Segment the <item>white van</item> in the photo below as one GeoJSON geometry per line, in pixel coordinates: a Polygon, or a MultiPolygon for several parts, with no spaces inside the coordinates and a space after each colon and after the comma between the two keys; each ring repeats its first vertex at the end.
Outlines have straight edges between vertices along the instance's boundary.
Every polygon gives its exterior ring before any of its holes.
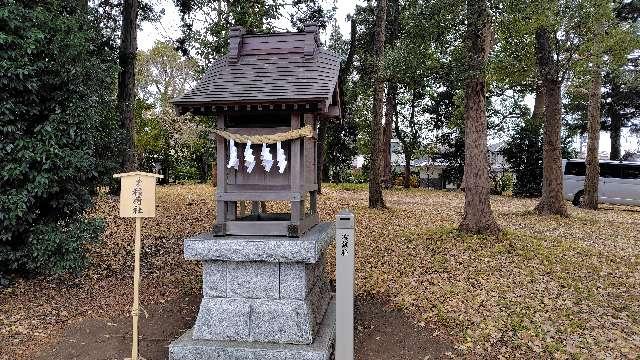
{"type": "MultiPolygon", "coordinates": [[[[640,206],[640,162],[604,161],[600,161],[600,175],[598,191],[599,199],[599,203],[640,206]]],[[[586,168],[584,160],[563,160],[564,197],[575,205],[579,206],[584,195],[584,184],[586,168]]]]}

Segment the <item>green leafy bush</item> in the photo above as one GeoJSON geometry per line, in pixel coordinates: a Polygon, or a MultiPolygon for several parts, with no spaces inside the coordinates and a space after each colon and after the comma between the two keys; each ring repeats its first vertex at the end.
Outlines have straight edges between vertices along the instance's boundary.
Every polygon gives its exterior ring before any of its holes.
{"type": "Polygon", "coordinates": [[[508,192],[513,190],[513,174],[509,172],[495,172],[491,171],[490,174],[491,189],[490,191],[492,195],[502,195],[508,192]]]}
{"type": "Polygon", "coordinates": [[[543,125],[541,121],[527,120],[517,129],[511,139],[506,143],[502,153],[505,159],[508,163],[515,177],[513,188],[513,195],[520,197],[536,197],[541,195],[542,191],[543,165],[543,125]]]}
{"type": "Polygon", "coordinates": [[[7,1],[0,9],[0,142],[0,255],[0,271],[45,272],[77,271],[84,261],[83,243],[98,239],[101,227],[97,221],[85,219],[83,214],[90,206],[97,187],[118,164],[118,136],[114,106],[115,82],[117,71],[115,57],[102,45],[104,39],[97,25],[92,22],[93,15],[78,12],[77,2],[56,1],[40,2],[7,1]]]}
{"type": "MultiPolygon", "coordinates": [[[[503,148],[502,153],[510,168],[515,178],[513,185],[513,195],[519,197],[539,197],[542,193],[543,167],[543,124],[542,120],[538,121],[534,119],[527,119],[518,127],[513,135],[503,148]]],[[[563,134],[562,140],[562,158],[566,159],[575,157],[576,153],[572,146],[572,140],[569,134],[563,134]]]]}
{"type": "Polygon", "coordinates": [[[32,229],[31,235],[24,249],[27,256],[21,257],[22,267],[34,271],[57,273],[69,271],[78,272],[85,267],[87,260],[83,245],[98,240],[104,229],[104,222],[99,219],[86,219],[82,217],[62,220],[56,223],[44,224],[39,224],[32,229]]]}

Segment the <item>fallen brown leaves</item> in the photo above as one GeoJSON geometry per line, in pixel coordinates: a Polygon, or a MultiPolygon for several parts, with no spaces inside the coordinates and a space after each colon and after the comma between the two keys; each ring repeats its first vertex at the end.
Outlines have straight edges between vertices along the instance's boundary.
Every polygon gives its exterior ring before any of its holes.
{"type": "MultiPolygon", "coordinates": [[[[640,241],[638,237],[640,211],[618,207],[594,212],[572,209],[570,218],[540,217],[531,212],[536,201],[499,197],[492,198],[493,209],[505,233],[498,238],[464,235],[454,230],[462,213],[463,194],[418,190],[396,190],[384,193],[389,210],[368,210],[366,189],[325,186],[319,205],[323,220],[331,220],[340,209],[349,208],[355,212],[357,221],[356,284],[358,293],[383,294],[395,306],[408,312],[418,324],[435,324],[450,333],[460,356],[506,358],[635,358],[640,351],[640,241]]],[[[133,220],[117,218],[117,199],[102,196],[93,212],[107,220],[108,228],[102,243],[91,246],[92,266],[79,278],[21,280],[11,288],[0,293],[0,358],[14,359],[27,358],[57,337],[68,324],[86,318],[121,316],[129,313],[131,285],[133,220]]],[[[182,260],[182,238],[210,229],[214,219],[214,189],[205,185],[159,187],[157,219],[143,221],[142,304],[156,303],[199,292],[200,276],[198,264],[182,260]]]]}
{"type": "Polygon", "coordinates": [[[463,194],[417,190],[386,192],[387,211],[366,209],[366,193],[335,192],[330,195],[336,199],[357,198],[357,204],[350,201],[357,214],[356,280],[358,292],[383,293],[398,307],[412,314],[417,323],[435,323],[445,325],[462,355],[486,358],[635,358],[640,351],[640,246],[638,235],[640,209],[612,207],[596,212],[572,209],[570,218],[540,217],[530,211],[535,205],[535,201],[502,197],[492,197],[494,211],[505,231],[499,238],[465,235],[454,230],[462,213],[463,194]]]}
{"type": "MultiPolygon", "coordinates": [[[[51,279],[39,278],[19,281],[12,287],[0,293],[0,360],[30,359],[43,347],[60,335],[63,329],[86,318],[113,318],[129,315],[131,306],[132,290],[134,219],[119,218],[117,198],[102,194],[91,214],[104,218],[108,226],[102,242],[89,246],[91,265],[80,278],[66,277],[51,279]]],[[[143,219],[142,228],[141,305],[163,302],[198,292],[200,288],[200,270],[197,263],[184,261],[182,257],[182,240],[185,236],[209,230],[215,213],[214,188],[203,185],[158,187],[156,219],[143,219]]]]}

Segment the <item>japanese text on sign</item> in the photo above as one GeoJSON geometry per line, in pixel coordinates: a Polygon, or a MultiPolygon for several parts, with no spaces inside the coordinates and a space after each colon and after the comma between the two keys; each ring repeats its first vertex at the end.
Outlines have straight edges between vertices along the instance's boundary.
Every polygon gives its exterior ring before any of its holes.
{"type": "Polygon", "coordinates": [[[136,178],[135,186],[132,193],[133,197],[133,210],[132,210],[134,214],[141,214],[143,213],[142,204],[142,179],[138,176],[137,180],[136,178]]]}
{"type": "Polygon", "coordinates": [[[341,256],[348,256],[349,252],[349,238],[347,234],[345,233],[346,234],[342,234],[341,249],[341,256]]]}
{"type": "Polygon", "coordinates": [[[137,172],[122,174],[117,174],[113,176],[121,179],[120,206],[120,217],[143,217],[145,218],[155,217],[155,193],[156,179],[161,176],[153,174],[137,172]]]}

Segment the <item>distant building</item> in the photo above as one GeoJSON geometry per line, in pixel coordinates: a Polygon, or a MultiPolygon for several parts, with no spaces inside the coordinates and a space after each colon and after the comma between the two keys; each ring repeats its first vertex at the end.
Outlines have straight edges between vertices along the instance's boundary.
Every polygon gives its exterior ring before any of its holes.
{"type": "MultiPolygon", "coordinates": [[[[437,153],[431,156],[415,159],[411,161],[411,171],[419,174],[420,182],[420,187],[440,189],[451,188],[456,188],[456,185],[448,182],[444,175],[444,171],[449,164],[439,156],[448,150],[442,147],[437,150],[437,153]]],[[[509,170],[509,166],[501,152],[504,142],[488,145],[488,154],[492,172],[501,174],[509,170]]],[[[405,161],[402,152],[402,146],[398,139],[392,139],[391,144],[391,161],[393,172],[398,173],[403,173],[405,161]]]]}
{"type": "MultiPolygon", "coordinates": [[[[410,164],[412,173],[419,175],[420,187],[438,189],[456,189],[456,185],[448,182],[444,175],[444,171],[449,164],[441,158],[441,154],[447,151],[445,147],[440,147],[435,155],[411,160],[410,164]]],[[[509,166],[501,152],[504,142],[488,145],[488,154],[492,172],[501,174],[509,170],[509,166]]],[[[405,159],[402,150],[402,145],[398,139],[391,139],[391,161],[392,171],[395,175],[404,173],[405,159]]],[[[363,166],[365,159],[363,155],[357,155],[352,162],[353,169],[359,169],[363,166]]]]}
{"type": "MultiPolygon", "coordinates": [[[[444,177],[444,171],[447,166],[446,162],[434,156],[432,157],[424,157],[411,160],[410,164],[412,173],[417,173],[419,176],[419,181],[420,187],[428,188],[441,189],[455,187],[453,184],[447,184],[446,180],[444,177]]],[[[391,139],[391,160],[392,172],[396,174],[404,174],[405,158],[402,152],[402,145],[398,139],[391,139]]]]}

